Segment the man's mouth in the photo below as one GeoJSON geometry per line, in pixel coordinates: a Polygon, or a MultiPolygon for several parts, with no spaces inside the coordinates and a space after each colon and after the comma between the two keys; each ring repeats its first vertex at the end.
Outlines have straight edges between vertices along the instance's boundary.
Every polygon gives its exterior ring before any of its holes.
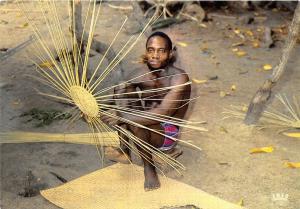
{"type": "Polygon", "coordinates": [[[149,64],[154,65],[156,65],[161,64],[157,61],[149,61],[149,64]]]}

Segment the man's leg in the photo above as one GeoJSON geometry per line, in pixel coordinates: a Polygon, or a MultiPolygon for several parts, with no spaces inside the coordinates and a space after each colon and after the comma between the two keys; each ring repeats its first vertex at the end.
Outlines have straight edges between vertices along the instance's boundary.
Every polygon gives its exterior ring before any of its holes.
{"type": "MultiPolygon", "coordinates": [[[[129,146],[129,140],[127,136],[120,132],[118,132],[119,137],[120,141],[120,148],[117,149],[112,147],[106,147],[105,152],[106,155],[109,160],[126,164],[129,164],[131,160],[131,155],[129,146]]],[[[128,130],[128,125],[126,124],[122,124],[121,127],[127,130],[128,130]]]]}
{"type": "MultiPolygon", "coordinates": [[[[145,176],[144,187],[146,191],[147,191],[159,188],[160,187],[160,183],[157,174],[152,156],[152,153],[147,150],[141,146],[139,144],[135,143],[140,153],[140,155],[143,161],[144,167],[144,178],[145,176]]],[[[147,143],[155,147],[158,147],[162,145],[164,137],[158,134],[154,134],[152,133],[148,130],[132,126],[130,126],[130,130],[132,131],[134,135],[142,140],[147,143]]],[[[158,124],[159,125],[146,126],[152,129],[161,129],[160,125],[158,124]]]]}
{"type": "MultiPolygon", "coordinates": [[[[113,97],[116,99],[120,99],[121,100],[116,100],[116,105],[120,106],[121,107],[129,107],[133,109],[136,109],[143,110],[141,102],[140,102],[138,94],[127,95],[123,95],[121,94],[134,92],[136,91],[135,87],[128,85],[123,84],[125,85],[120,85],[114,89],[114,93],[118,96],[113,97]]],[[[118,133],[120,140],[120,149],[116,149],[111,147],[107,147],[106,150],[106,154],[109,160],[128,164],[129,162],[130,164],[131,157],[130,148],[128,147],[129,143],[129,138],[120,132],[118,132],[118,133]]],[[[129,126],[128,124],[122,124],[121,127],[126,130],[130,131],[129,126]]]]}

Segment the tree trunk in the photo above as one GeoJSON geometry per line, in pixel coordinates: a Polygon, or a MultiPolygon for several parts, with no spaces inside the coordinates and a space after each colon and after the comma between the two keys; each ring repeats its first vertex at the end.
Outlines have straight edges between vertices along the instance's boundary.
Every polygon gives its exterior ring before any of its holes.
{"type": "Polygon", "coordinates": [[[298,37],[297,36],[299,32],[300,22],[300,3],[298,3],[294,15],[293,19],[289,28],[289,33],[284,45],[282,53],[278,65],[274,70],[270,78],[266,80],[261,88],[257,91],[255,95],[252,99],[247,112],[244,122],[249,125],[256,123],[259,119],[262,113],[265,108],[266,103],[269,99],[271,95],[271,90],[275,85],[286,69],[287,62],[292,51],[296,43],[298,37]]]}

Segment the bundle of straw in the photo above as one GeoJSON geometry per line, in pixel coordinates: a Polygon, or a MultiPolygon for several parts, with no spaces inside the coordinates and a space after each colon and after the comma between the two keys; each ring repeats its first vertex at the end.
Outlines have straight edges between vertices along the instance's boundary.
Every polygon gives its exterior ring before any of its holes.
{"type": "Polygon", "coordinates": [[[118,132],[111,132],[89,133],[67,134],[40,133],[34,132],[7,132],[5,133],[0,133],[0,144],[7,143],[27,143],[50,142],[59,142],[66,143],[85,144],[92,145],[111,146],[118,147],[119,143],[118,132]]]}

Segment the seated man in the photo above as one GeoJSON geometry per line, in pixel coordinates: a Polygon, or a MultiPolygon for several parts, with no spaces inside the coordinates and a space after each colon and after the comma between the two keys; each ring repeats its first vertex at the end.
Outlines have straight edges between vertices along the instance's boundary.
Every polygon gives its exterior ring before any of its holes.
{"type": "MultiPolygon", "coordinates": [[[[143,92],[140,94],[129,94],[125,96],[134,95],[139,98],[130,103],[130,98],[126,101],[118,105],[131,105],[131,108],[137,108],[145,112],[163,115],[181,119],[184,117],[189,105],[183,105],[185,100],[190,99],[191,85],[185,85],[189,80],[188,76],[184,70],[174,67],[171,62],[173,54],[172,47],[172,43],[169,37],[164,32],[154,32],[147,40],[146,44],[145,65],[135,71],[128,79],[139,77],[135,79],[128,85],[122,88],[115,89],[115,93],[120,94],[126,92],[142,91],[180,85],[179,87],[167,89],[163,91],[143,92]]],[[[122,126],[144,141],[164,152],[173,152],[176,145],[175,141],[159,134],[136,126],[122,123],[122,126]]],[[[145,126],[148,128],[163,132],[168,136],[177,137],[179,131],[179,127],[173,124],[162,122],[124,113],[120,114],[118,113],[121,117],[145,126]]],[[[145,180],[144,187],[146,191],[159,188],[160,185],[153,161],[152,154],[148,152],[136,144],[142,158],[144,165],[144,172],[145,180]]],[[[110,124],[121,124],[121,122],[111,118],[103,117],[102,120],[110,124]]],[[[182,153],[180,151],[177,155],[182,153]]]]}

